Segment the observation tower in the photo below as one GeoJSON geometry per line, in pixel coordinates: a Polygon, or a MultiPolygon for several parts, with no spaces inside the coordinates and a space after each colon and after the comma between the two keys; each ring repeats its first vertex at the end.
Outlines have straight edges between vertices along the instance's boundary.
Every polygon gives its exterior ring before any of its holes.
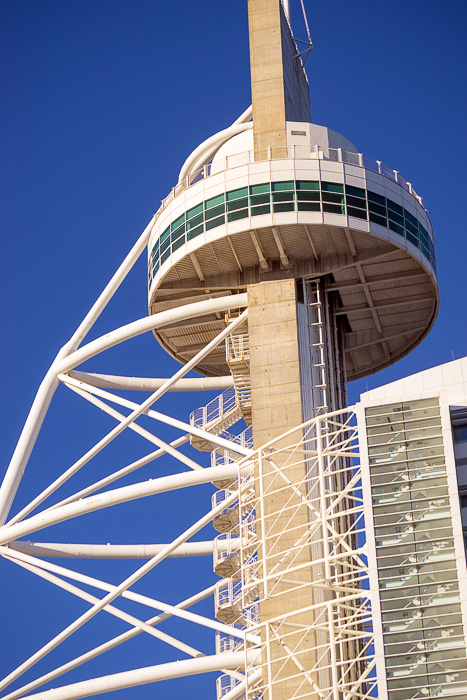
{"type": "MultiPolygon", "coordinates": [[[[227,312],[192,317],[186,325],[155,331],[160,344],[183,364],[248,309],[246,318],[195,366],[206,376],[231,376],[234,388],[192,415],[192,424],[219,434],[241,417],[248,427],[240,437],[257,450],[270,443],[275,464],[256,462],[250,475],[222,481],[217,503],[246,482],[243,497],[213,522],[231,549],[228,566],[224,550],[217,571],[232,576],[230,584],[218,594],[217,616],[234,624],[259,625],[262,650],[262,679],[254,693],[273,698],[341,696],[346,692],[369,692],[363,655],[365,622],[360,599],[349,605],[358,623],[343,632],[350,610],[337,602],[342,589],[360,585],[362,572],[355,576],[358,533],[355,496],[348,492],[338,505],[329,502],[330,494],[345,493],[353,479],[345,414],[347,381],[359,379],[388,366],[410,352],[429,331],[437,314],[438,298],[432,228],[421,198],[399,173],[365,156],[343,135],[312,122],[307,77],[288,19],[288,8],[278,0],[248,0],[252,104],[230,127],[203,142],[184,163],[177,183],[162,204],[148,242],[150,314],[205,300],[231,299],[227,312]],[[290,459],[299,444],[309,458],[290,459]],[[344,639],[337,652],[332,649],[335,638],[344,639]],[[334,426],[320,416],[336,415],[334,426]],[[244,550],[232,560],[239,542],[244,550]],[[342,453],[332,451],[338,442],[342,453]]],[[[213,464],[234,461],[234,456],[216,451],[213,464]]],[[[214,448],[208,441],[191,438],[200,451],[214,448]]],[[[228,688],[236,682],[226,676],[228,688]]]]}
{"type": "MultiPolygon", "coordinates": [[[[311,120],[308,82],[303,63],[313,45],[294,39],[288,16],[288,4],[279,0],[248,0],[252,104],[232,125],[207,139],[187,158],[174,187],[70,341],[62,348],[41,386],[0,491],[1,555],[56,584],[60,575],[107,591],[101,599],[83,593],[91,608],[53,640],[55,646],[103,611],[122,595],[141,601],[129,588],[168,557],[212,556],[219,583],[176,604],[144,598],[161,612],[147,623],[127,614],[122,620],[176,648],[177,660],[58,687],[54,678],[118,644],[113,640],[2,697],[14,700],[53,680],[55,688],[39,694],[43,700],[62,700],[197,673],[218,671],[217,698],[225,700],[348,700],[374,697],[377,693],[368,570],[364,540],[364,511],[357,449],[358,435],[352,407],[347,407],[346,383],[386,368],[410,352],[428,334],[438,311],[438,294],[432,227],[420,196],[398,172],[365,156],[344,136],[311,120]],[[216,488],[206,514],[169,542],[132,545],[89,543],[34,543],[20,539],[58,523],[125,502],[213,483],[216,488]],[[53,393],[60,382],[117,421],[117,425],[13,517],[7,517],[53,393]],[[143,332],[153,332],[161,346],[183,365],[171,378],[116,377],[80,371],[78,366],[102,352],[143,332]],[[144,249],[148,254],[148,315],[83,345],[83,340],[144,249]],[[158,450],[119,469],[33,514],[38,507],[128,428],[156,445],[158,450]],[[149,560],[117,586],[41,562],[41,557],[142,558],[149,560]],[[223,390],[219,396],[187,417],[173,418],[151,408],[165,392],[194,390],[223,390]],[[210,627],[216,634],[216,654],[200,652],[190,644],[157,631],[169,617],[210,627]],[[162,456],[178,466],[171,475],[116,488],[111,483],[162,456]],[[182,437],[169,443],[135,422],[143,415],[182,431],[182,437]],[[214,592],[214,614],[210,620],[185,610],[214,592]],[[211,523],[216,531],[214,541],[188,541],[211,523]],[[140,405],[121,395],[128,389],[152,392],[140,405]],[[201,467],[199,452],[211,452],[211,467],[201,467]],[[189,455],[178,448],[189,441],[194,449],[189,455]],[[193,368],[203,377],[183,378],[193,368]]],[[[55,647],[46,645],[0,682],[1,691],[55,647]]]]}

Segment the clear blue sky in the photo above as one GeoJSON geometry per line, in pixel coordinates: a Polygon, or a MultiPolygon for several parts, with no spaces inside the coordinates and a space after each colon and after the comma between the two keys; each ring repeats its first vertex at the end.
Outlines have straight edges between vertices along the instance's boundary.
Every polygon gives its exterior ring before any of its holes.
{"type": "MultiPolygon", "coordinates": [[[[55,353],[71,334],[176,180],[181,163],[198,143],[233,121],[250,102],[246,0],[161,1],[137,0],[0,0],[2,125],[1,284],[2,421],[1,470],[5,469],[36,390],[55,353]]],[[[411,355],[393,367],[350,387],[351,401],[366,389],[467,354],[465,201],[467,150],[465,123],[466,103],[465,2],[344,0],[332,2],[305,0],[315,48],[308,62],[313,120],[343,133],[362,152],[400,171],[424,198],[435,232],[441,301],[440,315],[429,337],[411,355]]],[[[80,602],[67,607],[68,594],[49,595],[49,584],[36,584],[32,575],[1,563],[3,596],[21,593],[22,602],[7,603],[0,647],[0,668],[6,672],[84,610],[80,602]]],[[[24,481],[17,508],[114,424],[100,419],[77,398],[66,404],[66,392],[59,393],[24,481]]],[[[156,505],[148,498],[137,512],[123,507],[113,519],[90,518],[89,522],[57,529],[56,539],[125,542],[163,540],[194,517],[208,507],[209,488],[196,504],[186,501],[181,514],[170,499],[156,505]]],[[[177,366],[149,336],[112,355],[108,363],[94,362],[91,369],[167,377],[177,366]]],[[[141,261],[95,334],[146,315],[145,260],[141,261]]],[[[164,649],[149,640],[115,653],[108,663],[89,665],[91,675],[164,661],[164,649]]],[[[152,577],[153,593],[174,602],[185,593],[174,563],[163,579],[152,577]]],[[[188,691],[194,697],[214,697],[213,680],[176,683],[173,699],[188,691]]],[[[174,396],[165,401],[167,411],[184,418],[206,398],[174,396]]],[[[114,449],[112,458],[119,463],[148,450],[136,439],[114,449]]],[[[120,698],[166,697],[166,684],[120,692],[120,698]]],[[[115,582],[137,565],[95,565],[97,574],[115,582]]],[[[50,658],[51,664],[88,647],[89,641],[84,635],[50,658]]],[[[208,561],[194,568],[195,588],[214,580],[208,561]]],[[[290,0],[296,37],[305,38],[298,0],[290,0]]],[[[125,628],[107,621],[92,627],[104,638],[125,628]]],[[[208,639],[197,639],[204,651],[211,651],[208,639]]],[[[49,661],[36,667],[43,673],[49,661]]],[[[96,468],[107,471],[104,460],[96,468]]]]}

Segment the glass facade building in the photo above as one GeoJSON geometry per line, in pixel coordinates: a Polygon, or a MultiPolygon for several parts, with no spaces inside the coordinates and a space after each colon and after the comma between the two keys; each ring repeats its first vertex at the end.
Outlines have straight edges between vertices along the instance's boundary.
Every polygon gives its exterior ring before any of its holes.
{"type": "Polygon", "coordinates": [[[466,631],[467,625],[467,581],[465,547],[467,500],[467,357],[365,393],[358,407],[362,470],[365,486],[367,542],[370,567],[370,586],[374,593],[375,637],[379,697],[383,700],[413,700],[417,698],[449,698],[459,700],[467,697],[466,631]]]}

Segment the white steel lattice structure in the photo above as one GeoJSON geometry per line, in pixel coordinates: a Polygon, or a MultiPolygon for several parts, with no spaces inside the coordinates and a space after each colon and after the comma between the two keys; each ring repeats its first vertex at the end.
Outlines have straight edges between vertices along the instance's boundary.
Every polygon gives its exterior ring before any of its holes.
{"type": "Polygon", "coordinates": [[[185,160],[176,184],[69,342],[61,349],[41,385],[0,490],[0,551],[4,558],[84,601],[88,607],[1,680],[2,700],[29,697],[66,700],[197,674],[217,672],[217,700],[300,700],[364,700],[377,694],[363,502],[354,411],[345,405],[345,381],[366,376],[406,355],[428,332],[437,314],[438,297],[432,228],[421,198],[399,173],[365,157],[343,136],[311,122],[307,80],[284,5],[280,0],[249,0],[252,105],[228,128],[206,140],[185,160]],[[60,385],[114,422],[111,430],[63,467],[12,517],[9,511],[56,388],[60,385]],[[152,540],[143,527],[138,544],[102,543],[108,532],[100,519],[92,542],[81,542],[79,524],[71,542],[30,542],[23,539],[61,525],[70,539],[66,524],[135,502],[132,516],[137,520],[140,501],[152,496],[155,510],[173,517],[152,540]],[[169,378],[96,374],[81,366],[145,333],[150,333],[183,366],[169,378]],[[147,247],[149,315],[85,342],[93,326],[147,247]],[[142,634],[158,641],[160,651],[151,665],[75,680],[74,670],[142,634]],[[95,644],[93,634],[84,651],[33,675],[29,671],[105,612],[131,628],[95,644]],[[52,557],[103,560],[140,558],[147,560],[115,584],[103,578],[46,561],[52,557]],[[176,416],[161,407],[168,391],[222,391],[202,408],[176,416]],[[152,451],[121,465],[114,444],[130,432],[150,443],[152,451]],[[151,590],[157,572],[168,581],[182,580],[189,590],[181,600],[157,598],[151,590]],[[201,584],[192,573],[192,557],[211,556],[218,583],[201,584]],[[188,522],[186,492],[197,513],[188,522]],[[149,595],[132,590],[145,577],[149,595]],[[157,611],[149,620],[137,609],[142,605],[157,611]],[[210,596],[212,608],[190,609],[210,596]],[[92,474],[73,490],[70,479],[92,474]],[[265,65],[265,56],[281,56],[275,65],[265,65]],[[215,485],[211,506],[204,486],[215,485]],[[205,644],[204,630],[211,632],[212,645],[205,644]],[[143,401],[135,399],[136,391],[148,392],[143,401]],[[138,469],[144,477],[129,484],[138,469]],[[193,369],[204,377],[185,376],[193,369]]]}

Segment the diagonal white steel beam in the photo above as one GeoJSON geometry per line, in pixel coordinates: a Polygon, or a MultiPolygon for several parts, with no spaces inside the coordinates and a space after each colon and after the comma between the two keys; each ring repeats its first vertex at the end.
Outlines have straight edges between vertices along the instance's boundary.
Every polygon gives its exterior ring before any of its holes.
{"type": "MultiPolygon", "coordinates": [[[[70,636],[109,604],[160,563],[178,546],[182,544],[211,521],[214,516],[237,499],[239,493],[235,492],[186,530],[162,551],[128,577],[112,591],[68,626],[5,678],[0,684],[0,690],[7,686],[70,636]]],[[[198,472],[192,472],[189,476],[198,476],[198,472]]],[[[18,528],[21,523],[12,527],[11,529],[18,528]]]]}
{"type": "MultiPolygon", "coordinates": [[[[102,610],[108,613],[127,623],[133,628],[137,628],[153,637],[170,645],[188,655],[193,657],[204,656],[204,654],[198,650],[165,633],[155,629],[151,626],[135,617],[109,604],[102,610]]],[[[7,554],[3,553],[4,558],[22,567],[32,573],[78,597],[93,605],[99,603],[100,599],[67,582],[55,575],[43,569],[28,562],[23,561],[16,557],[12,557],[7,554]]]]}
{"type": "MultiPolygon", "coordinates": [[[[177,380],[181,378],[198,364],[206,355],[229,335],[234,327],[242,324],[247,316],[247,309],[220,333],[193,358],[182,367],[157,390],[141,404],[129,415],[89,450],[76,462],[33,500],[34,508],[53,493],[74,474],[78,471],[111,442],[126,428],[149,409],[156,401],[164,395],[177,380]]],[[[29,504],[29,511],[33,509],[29,504]]],[[[62,373],[58,372],[57,377],[62,373]]]]}
{"type": "MultiPolygon", "coordinates": [[[[2,700],[14,700],[28,692],[62,675],[67,672],[84,664],[109,650],[114,648],[142,633],[138,628],[135,628],[117,636],[79,656],[65,664],[27,684],[7,695],[2,697],[2,700]]],[[[214,592],[215,584],[189,598],[177,604],[174,608],[181,609],[185,609],[210,596],[214,592]]],[[[153,617],[145,621],[150,625],[156,625],[172,616],[165,613],[153,617]]]]}

